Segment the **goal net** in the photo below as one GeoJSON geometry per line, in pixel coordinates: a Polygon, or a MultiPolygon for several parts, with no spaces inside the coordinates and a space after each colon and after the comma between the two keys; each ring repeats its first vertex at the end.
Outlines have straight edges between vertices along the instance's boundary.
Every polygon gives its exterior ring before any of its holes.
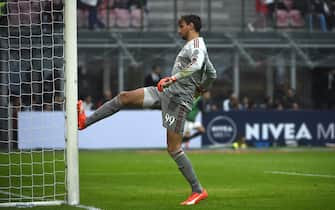
{"type": "Polygon", "coordinates": [[[64,38],[65,33],[64,26],[64,6],[62,0],[0,0],[0,206],[51,205],[66,203],[68,191],[67,182],[67,173],[66,129],[65,78],[66,73],[64,63],[65,55],[64,38]]]}

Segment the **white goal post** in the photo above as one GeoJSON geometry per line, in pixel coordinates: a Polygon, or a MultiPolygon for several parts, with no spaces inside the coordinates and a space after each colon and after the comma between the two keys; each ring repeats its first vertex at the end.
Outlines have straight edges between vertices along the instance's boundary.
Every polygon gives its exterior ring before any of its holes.
{"type": "Polygon", "coordinates": [[[67,175],[68,197],[68,203],[71,205],[75,205],[79,204],[79,177],[78,154],[78,139],[77,135],[78,133],[76,107],[77,102],[78,98],[78,94],[77,67],[77,14],[76,16],[77,8],[75,0],[71,1],[67,0],[65,6],[65,65],[66,91],[65,89],[66,97],[66,124],[67,156],[67,175]]]}
{"type": "Polygon", "coordinates": [[[64,204],[79,205],[79,176],[77,126],[77,115],[76,111],[77,93],[77,0],[7,0],[0,2],[0,207],[28,207],[44,205],[57,205],[64,204]],[[63,116],[64,124],[60,125],[52,120],[52,116],[63,116]],[[60,142],[61,147],[46,146],[49,140],[60,142]],[[60,131],[64,131],[63,135],[51,135],[60,131]],[[43,145],[36,145],[36,142],[43,142],[43,145]]]}

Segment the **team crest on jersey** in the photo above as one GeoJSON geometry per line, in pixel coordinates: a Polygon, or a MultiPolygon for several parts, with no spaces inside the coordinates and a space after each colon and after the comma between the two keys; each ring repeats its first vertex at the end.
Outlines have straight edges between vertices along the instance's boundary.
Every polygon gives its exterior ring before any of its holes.
{"type": "Polygon", "coordinates": [[[196,62],[197,59],[199,54],[200,53],[198,49],[197,49],[193,52],[192,57],[192,61],[193,63],[196,62]]]}
{"type": "Polygon", "coordinates": [[[197,49],[195,49],[192,56],[198,56],[199,52],[199,50],[197,49]]]}

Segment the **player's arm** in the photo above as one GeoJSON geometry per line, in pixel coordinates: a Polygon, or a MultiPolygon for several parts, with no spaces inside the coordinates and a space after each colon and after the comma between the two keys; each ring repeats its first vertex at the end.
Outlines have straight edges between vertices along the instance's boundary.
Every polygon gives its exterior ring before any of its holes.
{"type": "Polygon", "coordinates": [[[163,88],[168,86],[177,81],[188,77],[192,75],[195,71],[201,70],[203,64],[205,60],[205,56],[204,52],[200,49],[198,48],[194,48],[196,49],[192,49],[191,58],[191,63],[188,64],[187,67],[176,74],[170,77],[163,78],[158,84],[157,86],[159,91],[163,91],[163,88]]]}
{"type": "Polygon", "coordinates": [[[207,57],[206,61],[206,65],[205,76],[203,80],[201,83],[198,88],[200,93],[201,93],[209,89],[213,82],[217,77],[216,70],[214,67],[214,66],[211,61],[210,61],[208,57],[207,57]]]}

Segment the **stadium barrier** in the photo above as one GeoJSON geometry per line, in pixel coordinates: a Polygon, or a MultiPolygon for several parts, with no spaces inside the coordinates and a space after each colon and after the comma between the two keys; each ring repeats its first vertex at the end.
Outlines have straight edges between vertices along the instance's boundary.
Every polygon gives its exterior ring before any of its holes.
{"type": "MultiPolygon", "coordinates": [[[[82,131],[79,131],[79,149],[101,149],[148,148],[166,148],[166,135],[165,130],[162,126],[161,113],[159,110],[124,110],[111,117],[104,119],[82,131]]],[[[64,114],[56,112],[19,112],[18,119],[18,145],[19,149],[46,148],[64,148],[64,141],[60,141],[64,138],[64,114]],[[39,127],[38,130],[33,128],[39,127]]],[[[191,141],[190,148],[200,148],[201,144],[201,138],[191,141]]]]}
{"type": "MultiPolygon", "coordinates": [[[[323,146],[327,144],[335,144],[335,129],[334,112],[328,111],[232,111],[228,112],[219,112],[207,113],[201,118],[206,129],[206,133],[202,137],[202,142],[200,137],[191,141],[190,148],[199,148],[202,146],[206,147],[214,145],[230,146],[233,142],[243,138],[249,146],[261,147],[265,147],[273,145],[296,145],[323,146]]],[[[162,126],[161,116],[161,112],[157,110],[126,110],[120,112],[112,117],[103,120],[82,131],[79,131],[79,148],[83,149],[134,148],[166,148],[166,137],[165,130],[162,126]]],[[[18,116],[18,136],[19,140],[18,145],[19,149],[46,148],[64,148],[64,141],[59,140],[64,138],[64,115],[60,112],[20,112],[18,116]],[[39,129],[32,129],[38,125],[39,129]]],[[[198,115],[198,120],[202,117],[198,115]]]]}
{"type": "Polygon", "coordinates": [[[262,147],[273,145],[278,145],[282,146],[287,145],[294,145],[323,146],[329,144],[335,144],[335,127],[334,112],[330,111],[232,111],[228,112],[217,112],[209,113],[203,116],[203,123],[206,129],[207,133],[203,135],[202,142],[202,146],[221,145],[231,145],[233,142],[241,140],[241,139],[251,146],[262,147]]]}

